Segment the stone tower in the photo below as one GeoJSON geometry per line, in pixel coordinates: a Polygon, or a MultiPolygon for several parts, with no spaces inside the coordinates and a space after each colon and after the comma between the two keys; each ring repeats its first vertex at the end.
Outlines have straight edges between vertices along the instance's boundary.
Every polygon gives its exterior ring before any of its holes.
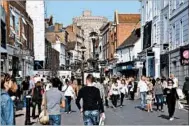
{"type": "Polygon", "coordinates": [[[92,12],[89,10],[85,10],[84,12],[83,10],[83,15],[78,17],[73,18],[73,24],[77,24],[78,26],[82,26],[81,27],[84,31],[84,44],[87,49],[87,51],[85,53],[85,58],[86,60],[90,58],[92,58],[93,50],[93,46],[91,38],[90,39],[89,34],[93,31],[94,31],[100,35],[100,30],[99,30],[101,26],[102,26],[109,21],[108,20],[108,19],[104,17],[100,16],[92,16],[92,12]]]}

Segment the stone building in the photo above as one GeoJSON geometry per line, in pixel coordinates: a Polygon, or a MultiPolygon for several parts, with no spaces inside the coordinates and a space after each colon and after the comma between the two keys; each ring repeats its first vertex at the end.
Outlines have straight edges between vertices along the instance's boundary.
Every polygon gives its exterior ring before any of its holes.
{"type": "Polygon", "coordinates": [[[84,44],[87,49],[87,51],[85,53],[85,59],[87,59],[92,58],[93,54],[93,48],[92,39],[89,37],[91,32],[96,32],[99,36],[100,34],[100,30],[99,30],[102,25],[106,23],[107,23],[108,19],[104,17],[98,16],[93,16],[91,11],[87,10],[85,11],[84,11],[82,16],[77,17],[73,18],[73,24],[76,24],[77,26],[81,26],[81,27],[84,31],[84,44]]]}
{"type": "Polygon", "coordinates": [[[66,47],[68,40],[68,34],[66,30],[65,29],[64,27],[63,29],[63,25],[58,23],[56,23],[46,28],[45,36],[48,41],[51,42],[52,48],[53,48],[57,51],[59,52],[59,68],[64,69],[66,64],[66,47]]]}
{"type": "Polygon", "coordinates": [[[26,4],[26,8],[27,12],[31,17],[33,21],[34,27],[34,51],[35,59],[36,61],[40,61],[44,63],[45,61],[45,22],[44,18],[45,19],[44,2],[45,1],[29,1],[27,0],[26,4]]]}
{"type": "Polygon", "coordinates": [[[187,0],[171,0],[169,3],[169,11],[170,9],[169,16],[169,28],[168,26],[169,34],[169,65],[170,73],[173,73],[177,77],[179,81],[179,85],[182,86],[185,80],[185,76],[189,76],[189,1],[187,0]],[[183,63],[183,58],[185,58],[186,63],[183,63]],[[182,49],[186,50],[182,52],[181,49],[184,50],[182,49]]]}
{"type": "Polygon", "coordinates": [[[5,22],[6,20],[6,42],[4,43],[7,50],[7,58],[8,60],[6,64],[6,68],[5,72],[8,72],[14,76],[20,75],[21,76],[25,76],[32,75],[33,73],[33,62],[34,54],[33,39],[34,41],[33,34],[33,21],[30,17],[28,13],[26,11],[26,1],[2,1],[2,6],[4,9],[6,13],[5,22]]]}
{"type": "Polygon", "coordinates": [[[141,0],[141,12],[142,10],[141,17],[142,21],[141,34],[143,47],[143,51],[140,54],[140,60],[143,60],[144,65],[143,68],[143,74],[149,76],[158,77],[162,76],[169,77],[171,73],[175,74],[179,81],[179,85],[183,85],[184,77],[189,76],[189,67],[188,69],[189,61],[189,14],[188,16],[189,8],[189,4],[188,0],[161,0],[157,1],[145,0],[141,0]]]}

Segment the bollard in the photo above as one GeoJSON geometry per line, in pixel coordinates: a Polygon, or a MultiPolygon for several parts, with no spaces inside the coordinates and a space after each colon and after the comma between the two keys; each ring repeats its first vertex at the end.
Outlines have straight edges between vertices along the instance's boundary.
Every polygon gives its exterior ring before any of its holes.
{"type": "Polygon", "coordinates": [[[26,97],[26,112],[25,121],[25,125],[30,125],[31,124],[30,117],[30,105],[31,97],[32,96],[28,95],[26,97]]]}

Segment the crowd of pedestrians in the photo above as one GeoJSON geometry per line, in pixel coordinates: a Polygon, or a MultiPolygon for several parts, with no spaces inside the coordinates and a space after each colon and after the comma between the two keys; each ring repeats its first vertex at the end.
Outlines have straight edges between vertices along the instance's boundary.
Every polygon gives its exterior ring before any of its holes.
{"type": "MultiPolygon", "coordinates": [[[[72,113],[71,105],[75,102],[79,110],[83,117],[84,125],[98,125],[100,121],[105,119],[105,114],[104,107],[116,109],[118,107],[124,107],[125,99],[133,101],[140,96],[141,103],[140,108],[145,111],[149,112],[153,112],[153,106],[156,105],[156,111],[164,112],[164,107],[166,103],[167,106],[170,120],[172,121],[174,119],[174,115],[176,104],[181,97],[178,91],[179,87],[178,80],[172,73],[169,79],[164,77],[155,79],[148,77],[142,76],[138,82],[134,77],[116,76],[111,77],[113,78],[103,78],[105,79],[94,78],[92,74],[88,74],[86,78],[86,84],[84,87],[80,87],[74,77],[52,77],[36,75],[32,77],[27,77],[22,81],[21,85],[17,85],[14,77],[12,77],[8,74],[1,74],[1,125],[15,125],[15,120],[14,116],[15,110],[16,100],[22,101],[24,106],[26,103],[26,96],[29,95],[33,98],[31,100],[32,112],[32,116],[34,119],[45,115],[48,114],[48,120],[45,124],[56,125],[61,125],[61,112],[63,107],[67,115],[72,113]],[[38,116],[36,113],[36,106],[38,109],[38,116]],[[82,98],[82,106],[80,102],[82,98]],[[46,111],[44,115],[44,110],[46,111]]],[[[189,103],[189,79],[187,76],[182,91],[186,97],[187,103],[189,103]]]]}

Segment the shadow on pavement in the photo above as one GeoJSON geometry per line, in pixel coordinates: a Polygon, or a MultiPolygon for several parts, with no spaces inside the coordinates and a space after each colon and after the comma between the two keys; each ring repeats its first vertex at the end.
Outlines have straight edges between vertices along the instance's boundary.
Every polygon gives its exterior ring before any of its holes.
{"type": "MultiPolygon", "coordinates": [[[[169,120],[169,116],[165,115],[161,115],[157,117],[161,117],[161,118],[169,120]]],[[[176,119],[180,119],[181,118],[173,117],[176,119]]]]}
{"type": "Polygon", "coordinates": [[[23,115],[25,114],[19,114],[15,115],[15,117],[25,116],[23,115]]]}

